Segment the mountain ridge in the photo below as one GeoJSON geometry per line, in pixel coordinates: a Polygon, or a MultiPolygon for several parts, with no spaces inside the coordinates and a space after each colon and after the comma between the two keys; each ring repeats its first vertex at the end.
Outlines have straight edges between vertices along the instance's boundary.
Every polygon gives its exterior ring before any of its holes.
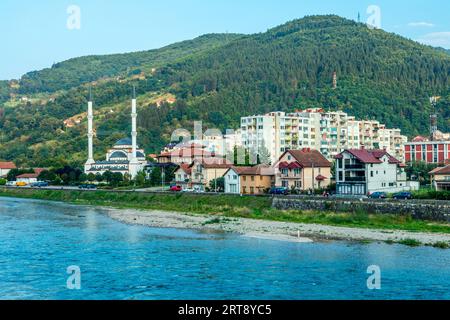
{"type": "MultiPolygon", "coordinates": [[[[286,111],[309,107],[323,107],[333,110],[343,110],[359,118],[377,119],[391,127],[399,127],[410,136],[428,133],[428,114],[432,111],[427,98],[432,95],[443,96],[437,107],[440,114],[439,125],[442,130],[450,129],[450,81],[450,56],[443,52],[381,30],[371,30],[362,24],[333,15],[323,16],[312,16],[294,20],[265,32],[251,35],[233,35],[228,40],[203,38],[206,42],[193,52],[184,52],[184,48],[175,51],[175,57],[162,52],[161,63],[150,73],[151,64],[141,65],[123,75],[121,80],[111,79],[92,85],[97,109],[120,110],[107,115],[96,123],[101,134],[96,142],[99,157],[115,139],[123,137],[129,130],[127,105],[132,85],[136,85],[140,104],[140,143],[149,152],[155,152],[170,139],[171,129],[182,127],[191,129],[193,120],[203,120],[205,127],[238,128],[240,116],[277,110],[286,111]],[[145,96],[167,94],[177,97],[175,103],[156,106],[145,96]],[[332,74],[335,70],[338,75],[338,89],[332,89],[332,74]]],[[[5,109],[5,117],[0,120],[0,128],[7,130],[0,142],[0,159],[17,159],[21,162],[43,164],[43,153],[49,159],[63,158],[81,165],[85,155],[85,122],[73,128],[62,128],[61,121],[84,111],[89,83],[82,83],[76,86],[52,92],[57,96],[45,104],[21,103],[5,109]],[[14,120],[20,125],[20,130],[14,129],[14,120]],[[20,149],[16,144],[22,140],[20,149]]],[[[49,95],[44,90],[30,95],[49,95]]]]}

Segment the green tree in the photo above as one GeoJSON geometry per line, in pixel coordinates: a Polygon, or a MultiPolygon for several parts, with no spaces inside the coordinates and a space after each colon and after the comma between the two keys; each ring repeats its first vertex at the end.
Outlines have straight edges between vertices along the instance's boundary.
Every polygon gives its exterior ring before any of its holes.
{"type": "Polygon", "coordinates": [[[218,192],[224,192],[225,188],[225,181],[224,177],[222,177],[215,179],[211,180],[209,186],[211,190],[218,192]]]}

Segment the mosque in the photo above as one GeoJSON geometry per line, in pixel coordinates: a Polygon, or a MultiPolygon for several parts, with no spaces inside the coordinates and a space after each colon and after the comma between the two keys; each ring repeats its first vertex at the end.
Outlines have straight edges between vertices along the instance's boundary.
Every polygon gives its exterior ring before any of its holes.
{"type": "Polygon", "coordinates": [[[131,115],[132,127],[131,138],[120,139],[106,154],[106,160],[102,161],[94,161],[93,140],[94,136],[93,121],[93,108],[92,97],[89,98],[88,107],[88,158],[85,165],[85,174],[102,174],[108,171],[116,173],[128,174],[132,179],[136,177],[139,172],[143,171],[147,163],[146,156],[143,149],[139,149],[137,142],[137,114],[135,90],[133,90],[132,109],[131,115]]]}

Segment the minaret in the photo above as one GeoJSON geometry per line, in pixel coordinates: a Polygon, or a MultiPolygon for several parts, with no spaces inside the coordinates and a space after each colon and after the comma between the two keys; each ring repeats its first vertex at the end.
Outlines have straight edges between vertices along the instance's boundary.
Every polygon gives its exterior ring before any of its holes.
{"type": "Polygon", "coordinates": [[[129,165],[129,171],[132,178],[133,178],[137,175],[139,168],[139,162],[137,158],[137,110],[136,95],[135,88],[133,85],[132,111],[131,113],[132,125],[132,130],[131,134],[132,140],[132,153],[129,165]]]}
{"type": "Polygon", "coordinates": [[[95,164],[94,156],[93,151],[93,139],[94,135],[93,126],[93,109],[92,94],[91,89],[89,89],[89,93],[88,110],[87,114],[88,124],[88,157],[87,161],[85,165],[85,173],[87,173],[87,171],[91,169],[92,165],[95,164]]]}

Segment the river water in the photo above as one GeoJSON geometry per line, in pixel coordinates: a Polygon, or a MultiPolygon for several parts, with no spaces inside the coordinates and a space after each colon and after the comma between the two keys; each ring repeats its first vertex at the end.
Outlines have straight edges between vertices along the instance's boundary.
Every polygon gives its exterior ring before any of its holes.
{"type": "Polygon", "coordinates": [[[5,198],[0,198],[0,299],[228,299],[450,299],[450,251],[426,247],[412,248],[400,245],[390,245],[382,243],[365,244],[338,242],[303,244],[255,239],[233,234],[221,234],[172,229],[160,229],[122,224],[107,217],[101,209],[52,202],[5,198]],[[381,271],[381,289],[369,290],[367,284],[368,277],[367,268],[373,265],[379,266],[381,271]],[[78,277],[77,269],[66,270],[70,266],[76,266],[80,272],[78,277]],[[69,288],[66,280],[70,277],[69,288]]]}

